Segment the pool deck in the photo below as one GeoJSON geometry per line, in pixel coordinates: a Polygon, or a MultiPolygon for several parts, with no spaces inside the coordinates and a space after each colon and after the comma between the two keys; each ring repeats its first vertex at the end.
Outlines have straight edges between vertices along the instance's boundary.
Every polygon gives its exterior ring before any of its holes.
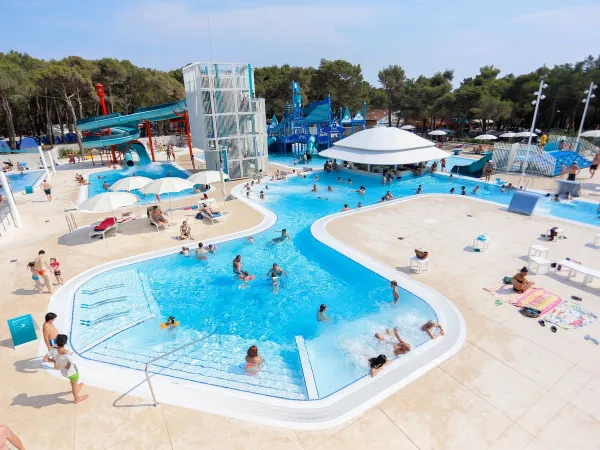
{"type": "MultiPolygon", "coordinates": [[[[600,230],[542,217],[527,217],[510,214],[501,207],[460,197],[423,196],[414,200],[387,203],[378,208],[334,219],[327,227],[329,234],[384,264],[399,269],[399,276],[409,276],[447,295],[459,309],[467,322],[467,341],[458,354],[348,423],[318,432],[274,428],[165,404],[154,407],[145,399],[88,386],[83,389],[90,397],[75,407],[67,382],[47,374],[36,357],[37,342],[13,349],[5,320],[30,312],[40,328],[50,295],[33,293],[30,276],[24,265],[42,248],[59,259],[66,280],[103,262],[176,245],[177,230],[156,232],[145,219],[124,224],[121,233],[104,241],[87,242],[87,232],[68,234],[63,212],[78,196],[73,174],[89,172],[90,167],[65,167],[52,180],[55,202],[46,203],[39,188],[32,196],[17,196],[26,226],[0,239],[0,285],[5,293],[0,299],[0,368],[2,375],[0,418],[20,436],[27,449],[191,449],[338,449],[361,448],[428,449],[570,449],[597,449],[600,438],[600,347],[582,338],[586,333],[600,339],[600,323],[576,330],[559,329],[556,334],[523,317],[508,303],[498,307],[483,288],[522,267],[529,245],[540,244],[550,248],[550,260],[571,256],[594,268],[600,268],[600,250],[589,245],[600,230]],[[418,275],[407,274],[408,260],[418,246],[430,251],[430,270],[418,275]],[[538,237],[548,227],[563,222],[568,239],[545,245],[538,237]],[[482,253],[471,252],[472,239],[482,232],[491,237],[490,249],[482,253]]],[[[530,275],[536,284],[567,299],[572,295],[583,297],[583,306],[600,315],[599,281],[586,286],[561,275],[530,275]]],[[[240,201],[227,202],[233,216],[227,223],[212,227],[192,221],[195,238],[201,239],[251,228],[260,222],[261,216],[240,201]]],[[[105,215],[76,214],[80,227],[101,220],[105,215]]],[[[193,203],[189,198],[172,202],[177,209],[193,203]]],[[[193,212],[176,209],[176,221],[193,212]]]]}

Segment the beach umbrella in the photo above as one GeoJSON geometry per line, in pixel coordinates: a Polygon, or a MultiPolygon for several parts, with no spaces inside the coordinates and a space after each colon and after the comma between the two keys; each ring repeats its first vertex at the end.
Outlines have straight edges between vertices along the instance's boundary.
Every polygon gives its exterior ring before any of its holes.
{"type": "Polygon", "coordinates": [[[496,136],[489,134],[484,134],[476,137],[473,139],[480,140],[496,140],[497,138],[496,136]]]}
{"type": "Polygon", "coordinates": [[[78,206],[78,210],[84,212],[96,213],[103,212],[112,212],[118,209],[132,206],[136,204],[138,200],[137,196],[133,194],[124,192],[108,192],[96,195],[83,202],[78,206]]]}
{"type": "Polygon", "coordinates": [[[109,187],[113,191],[130,191],[134,190],[139,189],[146,185],[153,180],[150,178],[139,176],[130,176],[119,180],[109,187]]]}
{"type": "Polygon", "coordinates": [[[428,135],[437,136],[447,135],[448,134],[444,131],[440,130],[434,130],[427,133],[428,135]]]}
{"type": "Polygon", "coordinates": [[[415,129],[415,126],[411,125],[405,125],[401,127],[400,128],[400,129],[405,130],[411,130],[415,129]]]}
{"type": "Polygon", "coordinates": [[[580,137],[585,137],[600,138],[600,130],[590,130],[580,134],[580,137]]]}
{"type": "Polygon", "coordinates": [[[517,137],[517,133],[512,132],[509,132],[502,134],[498,137],[503,138],[510,138],[517,137]]]}
{"type": "Polygon", "coordinates": [[[170,194],[175,193],[194,188],[194,184],[187,180],[177,177],[164,177],[152,181],[141,188],[140,191],[144,194],[156,194],[154,195],[168,194],[169,202],[169,210],[171,210],[171,201],[170,194]]]}
{"type": "Polygon", "coordinates": [[[517,134],[516,132],[515,137],[534,137],[538,136],[534,133],[529,132],[531,131],[523,131],[518,133],[517,134]]]}

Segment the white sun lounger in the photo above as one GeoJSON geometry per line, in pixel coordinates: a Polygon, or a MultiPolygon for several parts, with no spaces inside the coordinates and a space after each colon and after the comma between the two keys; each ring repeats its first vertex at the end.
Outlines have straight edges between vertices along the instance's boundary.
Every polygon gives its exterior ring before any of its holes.
{"type": "Polygon", "coordinates": [[[117,230],[118,228],[118,222],[115,222],[115,224],[106,228],[105,230],[101,231],[95,231],[92,226],[92,230],[89,234],[88,236],[88,240],[91,240],[92,237],[101,236],[102,236],[102,239],[105,239],[108,232],[112,230],[117,230]]]}
{"type": "Polygon", "coordinates": [[[148,220],[150,220],[150,224],[155,226],[158,233],[160,231],[160,227],[167,228],[171,228],[171,223],[168,222],[166,225],[161,223],[158,223],[151,219],[148,220]]]}
{"type": "Polygon", "coordinates": [[[228,212],[221,212],[219,216],[211,217],[209,216],[204,213],[202,213],[203,217],[203,219],[206,219],[211,222],[212,226],[213,225],[217,222],[221,221],[222,222],[227,222],[227,217],[231,214],[228,212]]]}
{"type": "Polygon", "coordinates": [[[565,259],[558,262],[557,266],[559,265],[569,270],[568,277],[570,278],[574,277],[578,273],[584,274],[583,284],[592,282],[594,278],[600,279],[600,270],[593,269],[585,266],[565,259]]]}

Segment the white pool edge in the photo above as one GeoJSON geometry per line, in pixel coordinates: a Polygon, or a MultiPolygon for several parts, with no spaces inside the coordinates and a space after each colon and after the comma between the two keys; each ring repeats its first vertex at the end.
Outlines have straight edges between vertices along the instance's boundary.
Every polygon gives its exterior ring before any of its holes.
{"type": "MultiPolygon", "coordinates": [[[[463,317],[447,298],[415,281],[410,277],[384,265],[332,238],[325,230],[327,223],[342,215],[354,214],[400,202],[414,200],[410,198],[369,206],[359,210],[327,216],[315,222],[311,227],[311,232],[321,242],[387,279],[396,279],[402,288],[409,290],[429,304],[435,311],[440,321],[446,325],[447,334],[442,338],[426,342],[405,356],[394,360],[390,367],[374,378],[366,376],[335,393],[320,400],[287,400],[159,375],[152,375],[153,387],[159,401],[175,405],[278,427],[311,430],[324,429],[344,423],[365,411],[458,352],[466,339],[466,327],[463,317]]],[[[86,384],[150,399],[150,394],[143,372],[78,357],[78,367],[86,384]]],[[[71,330],[71,324],[73,299],[77,289],[92,277],[108,270],[178,252],[178,245],[170,248],[130,257],[100,265],[82,273],[70,280],[51,297],[48,310],[58,314],[57,327],[62,330],[71,330]]],[[[242,196],[243,184],[232,189],[232,195],[262,214],[263,218],[260,224],[247,230],[202,241],[208,244],[228,241],[257,233],[270,227],[278,220],[275,214],[261,205],[242,196]]],[[[40,340],[38,350],[40,356],[46,353],[44,342],[40,340]]],[[[61,377],[55,370],[48,370],[52,375],[61,377]]]]}

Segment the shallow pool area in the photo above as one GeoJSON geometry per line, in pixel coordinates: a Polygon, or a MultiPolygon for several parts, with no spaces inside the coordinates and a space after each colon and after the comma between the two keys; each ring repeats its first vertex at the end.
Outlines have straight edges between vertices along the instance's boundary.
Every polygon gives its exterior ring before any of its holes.
{"type": "Polygon", "coordinates": [[[274,164],[279,164],[300,169],[304,167],[307,167],[315,169],[322,169],[324,164],[327,160],[327,158],[324,158],[316,154],[312,155],[310,159],[304,164],[299,157],[299,155],[292,153],[280,154],[282,153],[269,153],[268,157],[270,162],[274,164]]]}
{"type": "MultiPolygon", "coordinates": [[[[169,163],[152,163],[152,164],[141,166],[127,167],[123,169],[115,170],[107,170],[90,174],[88,180],[90,184],[87,187],[88,198],[106,192],[103,186],[105,181],[110,186],[122,178],[126,178],[134,175],[155,179],[171,176],[185,179],[191,174],[169,163]]],[[[156,203],[154,194],[145,195],[137,190],[133,190],[132,193],[138,196],[140,204],[156,203]]],[[[177,193],[170,194],[172,199],[189,196],[194,194],[193,188],[177,193]]]]}
{"type": "MultiPolygon", "coordinates": [[[[13,193],[25,192],[26,187],[29,186],[35,187],[41,183],[43,175],[46,173],[42,170],[28,170],[30,171],[16,172],[10,172],[5,174],[12,189],[13,193]]],[[[0,187],[0,192],[4,194],[4,190],[0,187]]]]}

